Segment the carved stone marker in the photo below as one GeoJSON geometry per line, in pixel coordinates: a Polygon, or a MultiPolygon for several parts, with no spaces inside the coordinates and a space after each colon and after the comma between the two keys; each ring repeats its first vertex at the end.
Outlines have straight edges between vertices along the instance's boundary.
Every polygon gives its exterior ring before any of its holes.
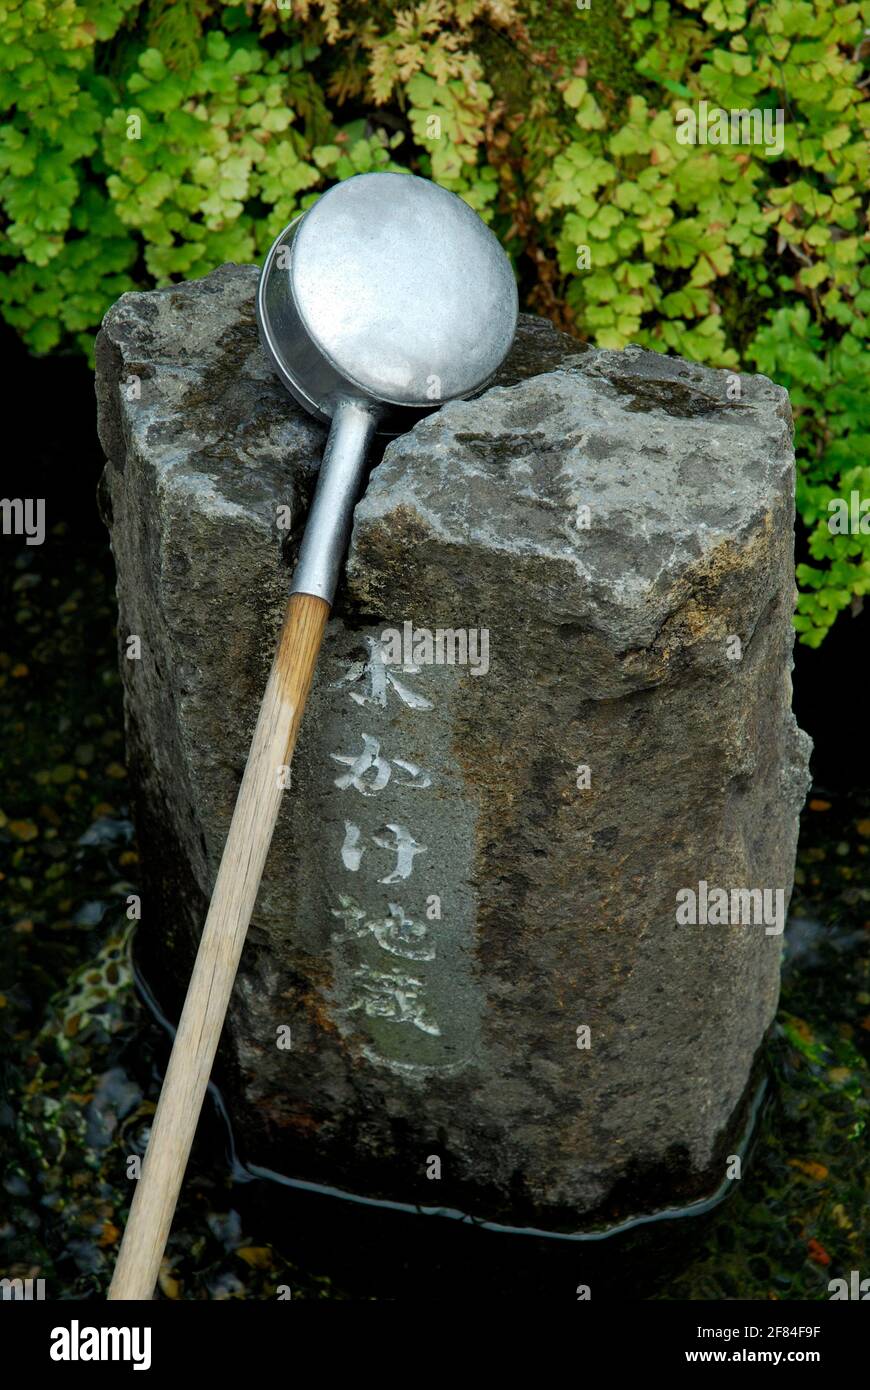
{"type": "MultiPolygon", "coordinates": [[[[357,510],[345,584],[334,609],[227,1024],[222,1081],[243,1156],[290,1177],[402,1203],[458,1209],[503,1224],[575,1231],[708,1195],[721,1185],[744,1122],[754,1060],[776,1007],[782,934],[810,744],[791,716],[793,461],[788,395],[763,377],[733,376],[641,350],[591,351],[527,316],[498,383],[474,400],[450,404],[389,445],[357,510]]],[[[196,283],[124,298],[108,313],[98,343],[99,430],[108,462],[100,492],[118,569],[119,637],[143,874],[140,952],[159,998],[176,1006],[217,870],[323,441],[323,429],[294,408],[259,348],[254,319],[255,268],[228,266],[196,283]]]]}

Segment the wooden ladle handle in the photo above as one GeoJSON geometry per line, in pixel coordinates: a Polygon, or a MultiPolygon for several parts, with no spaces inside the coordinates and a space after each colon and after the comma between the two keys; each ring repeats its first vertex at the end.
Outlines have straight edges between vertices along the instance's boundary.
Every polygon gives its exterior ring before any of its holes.
{"type": "Polygon", "coordinates": [[[109,1293],[109,1300],[148,1300],[152,1298],[232,989],[278,813],[285,778],[283,770],[290,764],[330,608],[324,599],[304,593],[292,593],[264,696],[202,936],[109,1293]]]}

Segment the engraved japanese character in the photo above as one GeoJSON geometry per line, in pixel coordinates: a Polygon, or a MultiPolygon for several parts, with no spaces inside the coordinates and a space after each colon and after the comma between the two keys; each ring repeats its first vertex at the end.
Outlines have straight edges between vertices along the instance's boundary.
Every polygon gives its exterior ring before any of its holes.
{"type": "MultiPolygon", "coordinates": [[[[366,637],[366,643],[369,649],[368,661],[358,661],[351,664],[346,673],[330,686],[335,689],[364,682],[364,691],[350,690],[350,696],[358,705],[385,708],[389,689],[393,689],[400,699],[407,707],[418,710],[426,710],[434,708],[432,702],[412,690],[394,674],[384,661],[383,645],[379,638],[366,637]]],[[[404,674],[419,675],[420,666],[404,665],[398,668],[404,674]]]]}
{"type": "Polygon", "coordinates": [[[440,1036],[440,1027],[428,1017],[420,998],[424,983],[412,976],[401,973],[396,970],[382,971],[366,965],[353,972],[353,978],[356,983],[358,995],[348,1007],[347,1013],[362,1009],[369,1018],[381,1018],[398,1023],[408,1023],[430,1036],[440,1036]]]}
{"type": "Polygon", "coordinates": [[[371,735],[362,733],[363,751],[358,756],[330,754],[331,759],[347,767],[349,771],[334,779],[334,785],[343,791],[352,787],[365,796],[374,795],[385,787],[393,774],[393,767],[400,768],[411,775],[407,778],[396,778],[396,785],[412,787],[419,791],[432,785],[432,777],[417,764],[402,758],[395,758],[392,763],[381,755],[380,741],[371,735]],[[365,776],[371,771],[374,775],[369,778],[365,776]]]}

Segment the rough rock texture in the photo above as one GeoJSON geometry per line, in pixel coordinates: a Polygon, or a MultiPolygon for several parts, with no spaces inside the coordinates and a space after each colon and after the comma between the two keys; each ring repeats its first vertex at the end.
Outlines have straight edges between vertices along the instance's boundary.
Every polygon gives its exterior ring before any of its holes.
{"type": "MultiPolygon", "coordinates": [[[[588,350],[528,316],[499,382],[472,401],[451,403],[388,446],[357,512],[352,545],[255,914],[224,1042],[222,1079],[244,1156],[293,1177],[401,1202],[452,1207],[508,1224],[578,1229],[708,1193],[720,1184],[742,1120],[753,1061],[776,1006],[781,940],[762,924],[676,925],[676,893],[690,887],[791,889],[798,812],[806,790],[808,743],[790,714],[793,470],[788,395],[763,377],[740,377],[741,399],[730,400],[728,375],[634,348],[621,353],[588,350]],[[416,629],[487,629],[490,670],[444,664],[385,665],[383,634],[410,621],[416,629]],[[280,1026],[290,1026],[291,1049],[276,1045],[280,1026]]],[[[229,266],[196,283],[119,300],[97,340],[100,431],[108,462],[100,493],[118,568],[121,657],[143,864],[142,958],[160,997],[173,1008],[206,911],[285,601],[289,573],[325,437],[277,383],[258,344],[253,308],[257,269],[229,266]],[[125,659],[128,634],[141,636],[141,660],[125,659]]]]}

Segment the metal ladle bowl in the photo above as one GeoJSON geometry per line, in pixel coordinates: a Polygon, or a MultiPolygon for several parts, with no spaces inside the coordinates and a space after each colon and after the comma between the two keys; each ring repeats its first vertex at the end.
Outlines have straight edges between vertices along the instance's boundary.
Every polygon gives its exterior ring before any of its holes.
{"type": "Polygon", "coordinates": [[[375,173],[355,176],[331,188],[277,237],[263,265],[256,306],[261,340],[283,382],[303,407],[331,428],[290,592],[315,594],[331,603],[350,532],[353,510],[363,484],[365,453],[374,432],[394,437],[449,400],[468,396],[486,384],[499,367],[513,342],[518,312],[517,290],[509,260],[494,235],[463,200],[428,180],[405,174],[375,173]]]}
{"type": "Polygon", "coordinates": [[[381,433],[397,433],[447,400],[471,394],[493,376],[511,345],[517,321],[517,292],[510,263],[496,238],[472,209],[456,195],[427,180],[405,174],[377,173],[356,176],[334,186],[279,235],[268,254],[261,276],[257,308],[262,341],[282,379],[303,407],[325,422],[331,419],[339,402],[350,397],[375,407],[381,433]]]}

